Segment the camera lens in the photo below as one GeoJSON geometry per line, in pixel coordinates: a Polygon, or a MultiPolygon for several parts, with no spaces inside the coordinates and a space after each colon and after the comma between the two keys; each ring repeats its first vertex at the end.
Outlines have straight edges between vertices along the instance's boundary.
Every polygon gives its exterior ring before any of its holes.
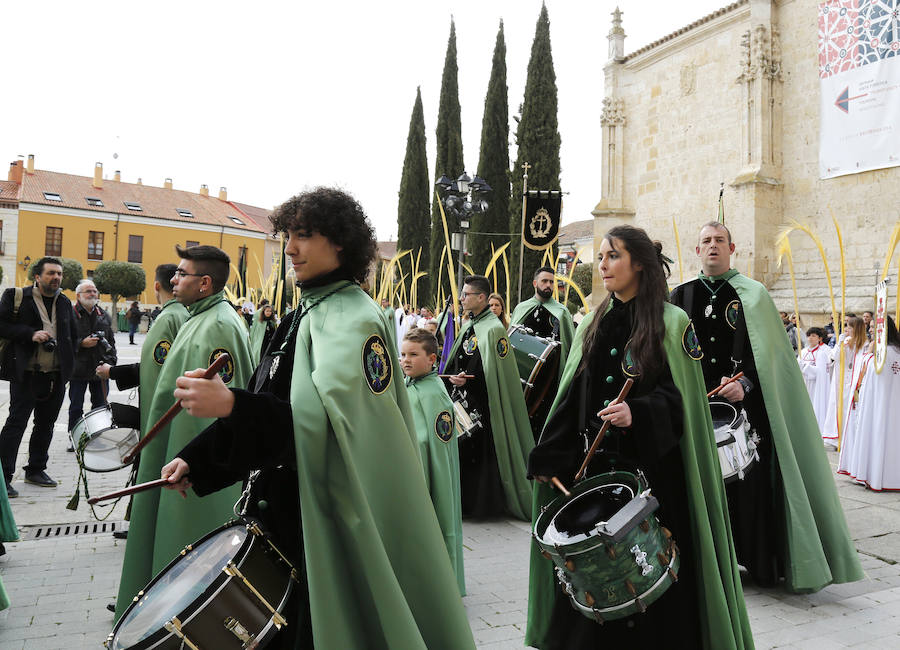
{"type": "Polygon", "coordinates": [[[43,342],[42,345],[45,350],[49,352],[55,351],[57,346],[57,340],[52,338],[43,342]]]}

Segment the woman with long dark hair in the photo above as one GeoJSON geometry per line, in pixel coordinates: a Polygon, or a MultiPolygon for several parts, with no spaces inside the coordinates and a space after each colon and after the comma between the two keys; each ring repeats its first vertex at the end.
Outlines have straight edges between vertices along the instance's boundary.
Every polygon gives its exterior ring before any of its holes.
{"type": "Polygon", "coordinates": [[[529,461],[529,475],[536,480],[533,518],[537,519],[543,507],[559,495],[546,484],[553,476],[570,486],[591,442],[606,421],[612,426],[587,468],[588,478],[614,469],[643,474],[660,505],[655,515],[672,534],[680,557],[679,577],[646,611],[600,624],[576,611],[554,578],[554,564],[539,553],[535,543],[532,554],[526,643],[539,648],[651,647],[677,639],[679,647],[740,648],[753,646],[731,538],[720,467],[713,446],[713,433],[699,361],[702,355],[691,323],[683,311],[669,304],[666,280],[668,265],[660,243],[651,241],[644,230],[629,226],[618,226],[607,232],[598,251],[599,270],[609,294],[579,327],[550,416],[529,461]],[[628,377],[636,382],[624,402],[613,403],[628,377]]]}
{"type": "Polygon", "coordinates": [[[505,302],[503,298],[500,294],[495,292],[490,294],[488,300],[488,305],[491,312],[495,314],[505,329],[508,329],[509,325],[506,311],[505,302]]]}

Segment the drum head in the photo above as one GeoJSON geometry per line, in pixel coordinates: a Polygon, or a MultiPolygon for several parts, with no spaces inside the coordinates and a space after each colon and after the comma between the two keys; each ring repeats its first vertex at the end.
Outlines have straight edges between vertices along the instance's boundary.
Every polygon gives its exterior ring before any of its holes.
{"type": "Polygon", "coordinates": [[[568,502],[557,514],[552,523],[560,533],[570,536],[585,535],[595,528],[599,522],[607,521],[634,498],[635,494],[632,488],[622,483],[611,483],[606,485],[602,485],[582,494],[568,502]]]}
{"type": "Polygon", "coordinates": [[[226,527],[213,532],[159,573],[144,591],[143,596],[126,611],[116,626],[108,646],[109,650],[122,650],[130,648],[164,628],[165,623],[177,616],[184,622],[187,617],[184,613],[193,605],[216,580],[224,575],[222,569],[239,554],[248,536],[248,532],[242,522],[234,522],[226,527]]]}
{"type": "Polygon", "coordinates": [[[111,427],[113,421],[111,409],[107,406],[102,406],[90,411],[77,421],[70,432],[70,436],[75,446],[83,435],[89,435],[102,430],[111,427]]]}
{"type": "Polygon", "coordinates": [[[130,464],[123,462],[123,456],[137,444],[139,438],[137,429],[125,428],[109,428],[90,434],[82,453],[82,464],[86,470],[94,472],[106,472],[118,470],[130,464]]]}
{"type": "Polygon", "coordinates": [[[737,409],[731,403],[716,401],[709,404],[713,425],[717,433],[721,429],[727,430],[733,428],[737,421],[739,416],[737,409]]]}

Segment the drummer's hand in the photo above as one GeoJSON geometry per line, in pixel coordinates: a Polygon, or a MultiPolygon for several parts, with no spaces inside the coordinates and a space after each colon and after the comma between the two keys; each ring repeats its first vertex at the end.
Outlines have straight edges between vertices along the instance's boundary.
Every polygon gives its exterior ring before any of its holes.
{"type": "Polygon", "coordinates": [[[540,483],[549,483],[551,479],[550,477],[541,475],[536,475],[533,479],[540,483]]]}
{"type": "MultiPolygon", "coordinates": [[[[738,381],[734,381],[723,388],[718,394],[719,396],[724,398],[731,402],[739,402],[743,400],[745,395],[743,385],[738,381]]],[[[725,384],[729,378],[727,377],[722,377],[721,384],[725,384]]]]}
{"type": "Polygon", "coordinates": [[[604,421],[608,421],[612,425],[621,428],[627,428],[631,426],[632,422],[632,414],[629,406],[624,402],[616,404],[612,404],[598,412],[598,416],[604,421]]]}
{"type": "Polygon", "coordinates": [[[103,364],[98,365],[95,371],[98,377],[105,380],[109,379],[109,373],[111,366],[105,363],[101,363],[103,364]]]}
{"type": "Polygon", "coordinates": [[[465,377],[465,372],[461,372],[457,375],[452,375],[448,377],[449,380],[454,386],[461,387],[465,384],[467,380],[465,377]]]}
{"type": "Polygon", "coordinates": [[[193,486],[188,477],[190,469],[188,463],[177,457],[161,469],[161,478],[168,479],[169,484],[164,486],[167,489],[176,490],[185,498],[187,497],[186,490],[193,486]]]}
{"type": "Polygon", "coordinates": [[[204,418],[224,418],[231,414],[234,404],[234,395],[226,386],[218,374],[212,379],[203,379],[205,369],[198,369],[185,372],[183,376],[176,379],[176,388],[174,392],[174,397],[182,402],[182,407],[192,416],[204,418]]]}

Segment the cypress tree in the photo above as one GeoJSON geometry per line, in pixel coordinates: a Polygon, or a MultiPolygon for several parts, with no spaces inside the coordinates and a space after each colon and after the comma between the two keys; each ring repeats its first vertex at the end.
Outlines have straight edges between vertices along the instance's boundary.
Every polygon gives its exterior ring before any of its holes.
{"type": "MultiPolygon", "coordinates": [[[[472,230],[476,232],[508,233],[510,206],[508,90],[507,86],[506,49],[502,19],[497,35],[487,92],[483,119],[479,160],[477,172],[494,189],[488,198],[490,207],[486,212],[474,215],[472,221],[472,230]]],[[[508,234],[491,235],[469,235],[469,246],[471,265],[477,273],[483,273],[491,258],[491,243],[496,250],[511,239],[508,234]]],[[[498,288],[505,292],[504,275],[500,273],[498,288]]]]}
{"type": "MultiPolygon", "coordinates": [[[[425,126],[421,92],[418,88],[410,121],[406,152],[401,179],[398,204],[398,251],[412,249],[413,262],[421,249],[419,265],[419,271],[428,271],[430,258],[429,215],[431,190],[427,161],[425,126]]],[[[430,284],[426,276],[417,282],[417,301],[421,306],[430,303],[430,284]]],[[[412,270],[412,262],[404,259],[404,266],[412,270]]]]}
{"type": "MultiPolygon", "coordinates": [[[[457,54],[455,24],[452,19],[442,79],[436,134],[436,147],[437,153],[434,176],[435,180],[445,175],[454,180],[464,171],[462,138],[461,133],[461,110],[459,100],[457,54]]],[[[436,201],[432,201],[431,241],[429,273],[432,298],[436,299],[439,293],[438,288],[439,266],[441,259],[441,252],[445,244],[440,208],[436,201]]],[[[458,231],[458,219],[447,213],[447,224],[449,233],[458,231]]],[[[445,292],[449,289],[446,269],[444,275],[445,292]]],[[[433,197],[434,187],[429,189],[433,197]]]]}
{"type": "MultiPolygon", "coordinates": [[[[526,161],[532,166],[528,173],[528,188],[536,190],[560,190],[560,140],[557,117],[557,93],[556,80],[552,59],[549,15],[544,4],[538,19],[528,67],[524,98],[515,135],[518,148],[516,164],[512,171],[512,198],[510,203],[509,224],[514,235],[511,275],[518,275],[520,235],[522,228],[522,166],[526,161]]],[[[525,247],[522,295],[518,299],[528,298],[532,293],[531,277],[540,264],[545,251],[532,251],[525,247]]]]}

